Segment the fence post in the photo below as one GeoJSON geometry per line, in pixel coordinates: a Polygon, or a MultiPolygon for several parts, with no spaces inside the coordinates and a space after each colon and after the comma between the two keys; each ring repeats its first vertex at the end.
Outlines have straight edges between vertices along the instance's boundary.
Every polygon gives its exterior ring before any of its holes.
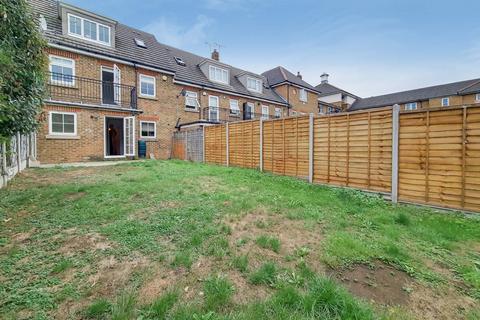
{"type": "Polygon", "coordinates": [[[16,139],[17,141],[16,143],[17,161],[18,172],[19,174],[22,169],[21,166],[21,136],[19,132],[16,135],[16,139]]]}
{"type": "Polygon", "coordinates": [[[260,138],[259,145],[259,153],[260,171],[263,171],[263,120],[262,117],[259,121],[259,130],[260,128],[259,137],[260,138]]]}
{"type": "Polygon", "coordinates": [[[398,156],[399,150],[399,118],[400,106],[397,104],[395,104],[392,109],[392,160],[391,193],[391,199],[392,203],[398,203],[398,174],[399,154],[398,156]]]}
{"type": "Polygon", "coordinates": [[[229,124],[227,121],[226,126],[226,162],[227,168],[229,165],[229,134],[229,124]]]}
{"type": "Polygon", "coordinates": [[[313,151],[314,145],[313,147],[314,141],[314,120],[313,113],[310,113],[309,118],[309,178],[308,178],[310,183],[313,183],[313,155],[314,155],[313,151]]]}
{"type": "Polygon", "coordinates": [[[185,140],[184,139],[185,147],[185,159],[183,159],[188,161],[188,128],[185,132],[184,138],[185,140]]]}
{"type": "Polygon", "coordinates": [[[7,164],[6,157],[7,155],[6,142],[3,142],[2,145],[2,149],[1,158],[2,156],[1,163],[1,167],[0,174],[3,181],[2,185],[0,186],[6,186],[7,184],[8,179],[7,174],[7,164]]]}
{"type": "Polygon", "coordinates": [[[205,125],[203,125],[202,128],[202,160],[204,164],[206,159],[205,150],[206,150],[205,143],[205,125]]]}

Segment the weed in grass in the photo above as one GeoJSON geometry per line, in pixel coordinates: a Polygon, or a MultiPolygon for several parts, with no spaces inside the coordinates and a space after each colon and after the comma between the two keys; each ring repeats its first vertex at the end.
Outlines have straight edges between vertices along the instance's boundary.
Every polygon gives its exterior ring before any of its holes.
{"type": "Polygon", "coordinates": [[[277,238],[264,235],[260,236],[256,239],[256,241],[257,245],[265,249],[269,249],[277,253],[279,253],[280,249],[280,240],[277,238]]]}
{"type": "Polygon", "coordinates": [[[217,310],[222,307],[228,304],[234,292],[234,288],[230,281],[224,277],[218,276],[213,276],[205,280],[204,286],[204,290],[205,306],[206,310],[217,310]]]}
{"type": "Polygon", "coordinates": [[[219,236],[214,238],[210,241],[207,244],[206,254],[212,256],[219,258],[222,258],[230,254],[228,239],[223,236],[219,236]]]}
{"type": "Polygon", "coordinates": [[[231,227],[225,224],[221,224],[220,229],[221,233],[225,234],[226,235],[231,235],[232,231],[231,227]]]}
{"type": "Polygon", "coordinates": [[[90,319],[104,319],[111,309],[111,304],[108,300],[104,299],[98,299],[93,302],[85,311],[85,316],[90,319]]]}
{"type": "Polygon", "coordinates": [[[310,248],[304,246],[304,247],[297,248],[295,251],[296,256],[303,258],[309,255],[311,251],[310,248]]]}
{"type": "Polygon", "coordinates": [[[237,247],[241,247],[248,243],[249,239],[247,238],[241,238],[236,241],[236,245],[237,247]]]}
{"type": "Polygon", "coordinates": [[[111,312],[111,320],[126,320],[133,319],[135,314],[135,309],[136,297],[133,292],[125,291],[117,298],[116,302],[112,305],[111,312]]]}
{"type": "Polygon", "coordinates": [[[57,274],[62,272],[72,267],[73,265],[72,261],[71,261],[67,259],[63,259],[57,264],[56,264],[52,271],[52,273],[57,274]]]}
{"type": "Polygon", "coordinates": [[[410,218],[404,213],[399,213],[394,219],[395,223],[406,226],[409,226],[411,223],[410,218]]]}
{"type": "Polygon", "coordinates": [[[275,305],[289,308],[290,309],[297,309],[300,305],[302,301],[302,297],[295,287],[289,286],[285,286],[280,288],[279,289],[275,294],[273,298],[273,305],[275,305]]]}
{"type": "Polygon", "coordinates": [[[174,291],[166,293],[154,301],[148,308],[147,314],[149,318],[160,319],[166,319],[168,314],[178,300],[179,296],[178,292],[174,291]]]}
{"type": "Polygon", "coordinates": [[[242,256],[237,256],[233,258],[232,262],[232,266],[242,273],[244,273],[248,271],[248,255],[240,255],[242,256]]]}
{"type": "Polygon", "coordinates": [[[177,267],[184,267],[188,269],[192,266],[193,262],[192,256],[190,251],[181,251],[176,253],[172,262],[172,266],[177,267]]]}
{"type": "Polygon", "coordinates": [[[261,284],[270,285],[268,286],[273,286],[276,284],[278,272],[278,268],[276,264],[271,262],[270,262],[263,264],[260,268],[250,275],[249,279],[251,283],[256,285],[261,284]]]}

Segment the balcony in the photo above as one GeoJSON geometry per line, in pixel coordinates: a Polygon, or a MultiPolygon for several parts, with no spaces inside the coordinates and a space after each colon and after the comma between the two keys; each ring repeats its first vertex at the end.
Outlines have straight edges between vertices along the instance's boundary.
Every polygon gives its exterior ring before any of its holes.
{"type": "Polygon", "coordinates": [[[220,123],[233,122],[245,120],[262,119],[264,120],[280,118],[283,116],[276,117],[272,114],[266,115],[259,113],[255,113],[247,111],[241,110],[241,109],[235,112],[228,108],[218,108],[206,107],[200,109],[200,112],[199,116],[201,120],[206,120],[220,123]]]}
{"type": "Polygon", "coordinates": [[[124,85],[108,81],[104,81],[57,73],[48,72],[47,98],[49,101],[69,103],[71,104],[100,106],[131,109],[137,109],[137,95],[135,86],[124,85]]]}

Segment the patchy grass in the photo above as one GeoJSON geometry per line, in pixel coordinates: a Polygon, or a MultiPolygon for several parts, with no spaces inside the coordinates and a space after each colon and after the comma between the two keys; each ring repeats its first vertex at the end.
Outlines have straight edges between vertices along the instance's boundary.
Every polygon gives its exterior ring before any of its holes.
{"type": "Polygon", "coordinates": [[[392,205],[378,196],[355,191],[317,186],[292,178],[275,176],[250,170],[173,161],[146,161],[104,168],[34,169],[24,171],[5,189],[0,191],[0,318],[11,319],[87,318],[94,319],[339,319],[478,318],[480,297],[480,221],[475,217],[406,205],[392,205]]]}

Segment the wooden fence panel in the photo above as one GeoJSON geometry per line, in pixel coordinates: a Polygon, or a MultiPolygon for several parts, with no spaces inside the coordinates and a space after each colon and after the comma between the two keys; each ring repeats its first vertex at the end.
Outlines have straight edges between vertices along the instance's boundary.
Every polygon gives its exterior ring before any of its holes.
{"type": "Polygon", "coordinates": [[[222,125],[210,126],[205,127],[205,161],[208,163],[223,165],[226,165],[226,125],[222,125]]]}
{"type": "Polygon", "coordinates": [[[259,123],[258,119],[253,121],[249,121],[232,123],[229,124],[229,165],[249,168],[259,168],[259,146],[260,140],[259,123]]]}
{"type": "Polygon", "coordinates": [[[463,199],[464,209],[475,211],[480,211],[480,108],[469,108],[465,110],[463,131],[464,135],[464,139],[462,144],[464,157],[463,162],[464,170],[463,181],[464,179],[463,199]]]}
{"type": "Polygon", "coordinates": [[[392,118],[390,109],[375,111],[359,112],[339,115],[323,116],[314,119],[314,182],[330,184],[384,192],[389,192],[391,187],[392,118]]]}

